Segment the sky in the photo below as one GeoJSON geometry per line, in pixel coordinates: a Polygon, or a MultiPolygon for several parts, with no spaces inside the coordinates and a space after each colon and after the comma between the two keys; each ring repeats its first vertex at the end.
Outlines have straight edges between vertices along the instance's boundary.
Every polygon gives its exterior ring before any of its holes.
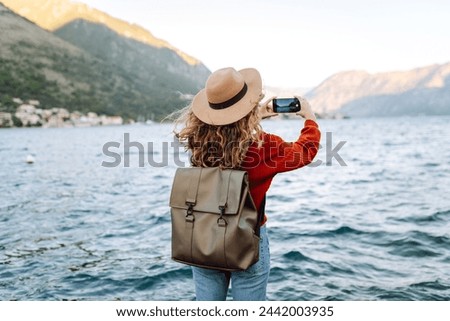
{"type": "Polygon", "coordinates": [[[211,71],[230,66],[237,69],[253,67],[260,71],[265,85],[286,88],[313,87],[335,73],[350,70],[363,70],[373,73],[391,71],[408,70],[433,64],[450,63],[450,0],[258,0],[188,0],[77,0],[113,16],[144,27],[157,37],[165,40],[186,53],[202,61],[211,71]]]}

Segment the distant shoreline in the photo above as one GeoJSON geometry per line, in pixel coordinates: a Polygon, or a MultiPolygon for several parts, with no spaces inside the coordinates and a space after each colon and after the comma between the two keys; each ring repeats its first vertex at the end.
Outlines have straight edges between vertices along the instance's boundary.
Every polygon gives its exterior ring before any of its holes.
{"type": "MultiPolygon", "coordinates": [[[[14,113],[8,112],[0,112],[0,128],[25,127],[59,128],[72,127],[85,127],[111,125],[123,125],[125,122],[121,116],[115,116],[99,115],[93,112],[82,113],[78,111],[69,112],[66,108],[59,108],[55,107],[48,109],[38,108],[41,103],[37,100],[29,100],[25,102],[18,98],[14,98],[12,102],[18,105],[14,113]]],[[[126,123],[131,123],[135,120],[131,120],[126,123]]]]}

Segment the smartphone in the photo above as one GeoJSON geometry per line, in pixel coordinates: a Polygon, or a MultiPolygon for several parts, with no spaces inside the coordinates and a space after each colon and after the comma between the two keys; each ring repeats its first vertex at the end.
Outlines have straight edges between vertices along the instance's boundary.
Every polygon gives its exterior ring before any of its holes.
{"type": "Polygon", "coordinates": [[[294,97],[295,98],[274,98],[272,101],[272,108],[275,113],[291,113],[298,112],[301,110],[301,106],[299,101],[298,99],[294,97]]]}

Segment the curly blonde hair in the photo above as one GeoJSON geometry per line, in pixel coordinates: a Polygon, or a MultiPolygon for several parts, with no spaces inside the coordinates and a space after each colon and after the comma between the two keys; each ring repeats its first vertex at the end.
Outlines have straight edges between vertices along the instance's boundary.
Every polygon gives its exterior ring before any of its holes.
{"type": "Polygon", "coordinates": [[[206,124],[196,117],[189,106],[180,112],[181,116],[177,119],[176,124],[182,123],[184,126],[180,131],[174,130],[175,135],[181,143],[185,144],[185,149],[191,152],[191,165],[197,167],[217,167],[235,169],[239,168],[244,158],[249,147],[252,143],[256,143],[259,148],[262,144],[262,129],[260,124],[259,105],[259,101],[248,115],[236,122],[226,125],[214,125],[206,124]]]}

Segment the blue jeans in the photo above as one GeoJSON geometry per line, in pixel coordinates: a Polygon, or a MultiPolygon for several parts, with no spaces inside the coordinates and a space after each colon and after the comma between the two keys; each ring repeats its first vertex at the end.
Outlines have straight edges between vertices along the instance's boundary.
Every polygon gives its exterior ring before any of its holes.
{"type": "Polygon", "coordinates": [[[260,229],[260,238],[259,261],[252,265],[247,270],[234,272],[226,272],[217,270],[207,269],[196,267],[192,267],[197,301],[217,301],[226,300],[229,285],[231,279],[231,291],[233,299],[239,301],[262,301],[266,300],[266,291],[270,269],[270,259],[269,242],[265,225],[260,229]]]}

